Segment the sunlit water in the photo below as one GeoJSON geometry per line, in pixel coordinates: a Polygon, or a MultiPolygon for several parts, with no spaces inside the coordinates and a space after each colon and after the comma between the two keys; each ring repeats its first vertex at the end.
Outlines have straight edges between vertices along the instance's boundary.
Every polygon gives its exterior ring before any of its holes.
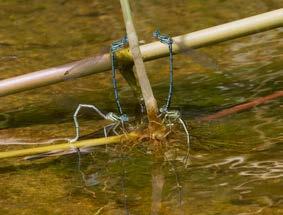
{"type": "MultiPolygon", "coordinates": [[[[105,147],[97,147],[92,154],[82,154],[81,167],[79,172],[76,154],[31,161],[24,161],[20,159],[6,159],[1,161],[0,170],[0,214],[188,214],[283,214],[283,129],[282,125],[283,105],[281,98],[250,110],[207,123],[198,123],[197,118],[258,97],[268,95],[278,90],[282,90],[283,75],[282,66],[282,29],[277,29],[206,48],[201,50],[217,62],[218,68],[213,67],[210,60],[186,53],[174,57],[175,79],[175,90],[173,107],[181,111],[190,128],[191,140],[191,164],[187,166],[182,163],[186,150],[185,144],[174,145],[159,158],[148,152],[146,145],[124,150],[114,146],[105,151],[105,147]]],[[[18,0],[6,1],[0,0],[0,79],[6,78],[65,63],[108,51],[109,43],[125,35],[122,16],[119,6],[119,1],[92,1],[56,0],[23,2],[18,0]]],[[[23,148],[22,143],[59,143],[74,135],[71,115],[79,103],[88,103],[96,105],[106,112],[115,110],[110,72],[95,75],[1,98],[0,113],[0,131],[1,151],[23,148]]],[[[152,32],[157,28],[164,32],[173,36],[186,33],[279,8],[283,6],[282,0],[228,1],[221,0],[201,1],[194,0],[188,1],[140,1],[134,0],[133,5],[133,13],[140,39],[146,42],[153,41],[152,32]]],[[[160,105],[165,101],[168,88],[168,64],[168,58],[146,63],[146,65],[154,91],[160,105]]],[[[83,134],[88,134],[101,128],[107,123],[96,115],[86,111],[80,117],[83,134]]],[[[119,77],[122,104],[130,115],[134,115],[135,111],[136,101],[125,81],[119,77]]]]}

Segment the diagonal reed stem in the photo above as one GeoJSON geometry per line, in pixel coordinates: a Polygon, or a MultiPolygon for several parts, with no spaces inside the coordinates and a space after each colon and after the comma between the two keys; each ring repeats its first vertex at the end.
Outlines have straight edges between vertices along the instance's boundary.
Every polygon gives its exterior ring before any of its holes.
{"type": "Polygon", "coordinates": [[[154,97],[152,89],[148,78],[146,72],[145,67],[139,45],[138,39],[133,21],[131,13],[130,5],[128,0],[120,0],[120,2],[123,14],[125,24],[130,48],[133,58],[134,63],[136,68],[136,76],[138,80],[139,84],[141,88],[142,94],[145,104],[149,121],[153,121],[157,119],[158,109],[157,103],[155,98],[154,97]]]}

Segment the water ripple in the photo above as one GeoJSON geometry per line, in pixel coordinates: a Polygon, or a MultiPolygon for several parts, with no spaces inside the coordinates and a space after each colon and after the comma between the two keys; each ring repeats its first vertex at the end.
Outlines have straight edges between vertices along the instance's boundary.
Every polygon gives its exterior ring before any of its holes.
{"type": "Polygon", "coordinates": [[[220,162],[204,166],[203,168],[207,168],[216,167],[227,166],[228,169],[239,170],[238,175],[243,176],[251,176],[256,177],[256,178],[265,180],[266,179],[272,179],[279,178],[283,177],[283,160],[275,160],[253,161],[246,161],[247,157],[245,156],[237,156],[233,157],[227,158],[220,162]]]}

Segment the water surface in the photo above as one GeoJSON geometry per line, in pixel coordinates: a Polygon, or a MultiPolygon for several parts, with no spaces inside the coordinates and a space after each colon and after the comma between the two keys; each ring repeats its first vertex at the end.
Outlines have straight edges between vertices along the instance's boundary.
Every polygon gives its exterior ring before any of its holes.
{"type": "MultiPolygon", "coordinates": [[[[283,164],[282,155],[283,129],[282,124],[283,102],[282,98],[250,110],[207,123],[198,123],[197,118],[282,89],[283,75],[282,52],[283,48],[282,29],[276,29],[199,50],[217,61],[218,69],[209,67],[209,61],[198,60],[186,53],[174,57],[175,77],[175,89],[173,108],[180,109],[190,129],[192,149],[191,165],[186,167],[181,161],[186,151],[184,139],[166,151],[160,160],[148,151],[146,145],[122,151],[120,147],[112,147],[106,152],[104,147],[97,147],[92,154],[83,155],[81,168],[86,178],[84,182],[77,167],[77,155],[54,157],[33,161],[24,161],[20,159],[7,159],[1,161],[0,170],[0,214],[196,214],[283,214],[283,164]]],[[[110,43],[125,34],[119,1],[96,1],[56,0],[40,1],[0,0],[0,79],[6,78],[70,62],[107,51],[110,43]]],[[[115,111],[110,72],[99,74],[1,98],[0,113],[0,143],[56,143],[74,135],[72,120],[72,114],[79,103],[95,104],[105,112],[115,111]]],[[[173,36],[182,34],[280,8],[283,4],[281,0],[230,1],[220,0],[200,1],[138,0],[132,1],[134,17],[140,41],[153,42],[152,32],[158,28],[163,32],[173,36]]],[[[156,96],[160,106],[165,100],[168,88],[168,58],[145,63],[156,96]]],[[[101,129],[105,122],[92,112],[85,111],[80,117],[83,135],[101,129]]],[[[123,106],[130,115],[134,115],[136,102],[127,83],[119,75],[118,79],[123,106]]],[[[27,147],[20,145],[2,145],[0,151],[4,151],[27,147]]]]}

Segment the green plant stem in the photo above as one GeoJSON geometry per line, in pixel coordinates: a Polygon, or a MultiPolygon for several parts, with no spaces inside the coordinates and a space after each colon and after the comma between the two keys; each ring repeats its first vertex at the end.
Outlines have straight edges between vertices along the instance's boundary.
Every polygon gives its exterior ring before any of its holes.
{"type": "Polygon", "coordinates": [[[0,159],[6,158],[17,157],[28,156],[43,153],[49,152],[55,150],[67,150],[73,147],[79,148],[86,147],[96,146],[110,144],[122,142],[124,140],[133,140],[137,138],[139,133],[133,132],[126,135],[110,136],[112,137],[102,138],[92,139],[79,141],[72,143],[73,144],[67,143],[39,147],[10,151],[4,152],[0,152],[0,159]]]}

